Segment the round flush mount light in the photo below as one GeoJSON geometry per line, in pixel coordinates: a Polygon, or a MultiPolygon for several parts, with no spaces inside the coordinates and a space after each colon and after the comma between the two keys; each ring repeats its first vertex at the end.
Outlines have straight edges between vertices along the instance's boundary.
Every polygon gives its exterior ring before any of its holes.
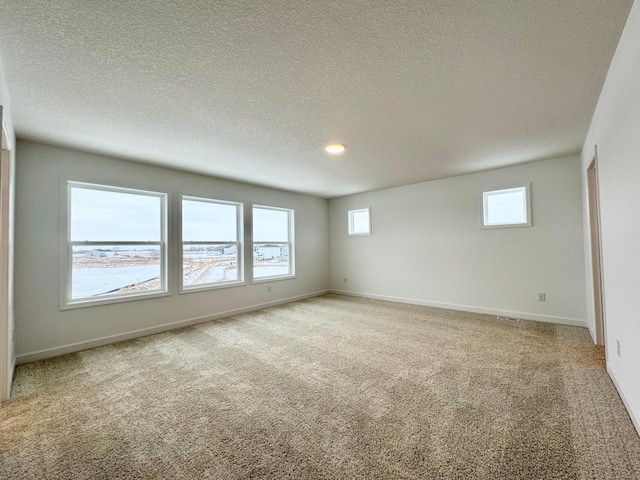
{"type": "Polygon", "coordinates": [[[333,143],[335,144],[330,144],[325,147],[326,152],[332,155],[340,155],[344,153],[346,149],[345,145],[341,144],[333,143]]]}

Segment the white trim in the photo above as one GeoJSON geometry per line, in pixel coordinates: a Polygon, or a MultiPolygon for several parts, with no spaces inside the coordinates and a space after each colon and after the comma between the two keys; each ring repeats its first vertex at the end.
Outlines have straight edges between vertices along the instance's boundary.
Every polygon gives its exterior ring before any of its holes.
{"type": "Polygon", "coordinates": [[[283,280],[288,280],[295,279],[298,277],[295,275],[281,275],[277,276],[259,277],[257,278],[252,280],[250,284],[255,284],[266,283],[283,280]]]}
{"type": "Polygon", "coordinates": [[[206,322],[276,306],[327,294],[329,290],[323,290],[310,293],[240,308],[183,320],[147,328],[130,331],[125,333],[102,337],[86,341],[74,343],[58,347],[23,354],[16,356],[16,365],[22,364],[66,354],[132,339],[151,335],[206,322]]]}
{"type": "Polygon", "coordinates": [[[8,125],[6,121],[6,115],[3,113],[6,112],[6,109],[2,109],[2,116],[1,114],[2,120],[2,135],[4,135],[4,139],[6,143],[7,148],[6,149],[10,151],[13,150],[12,138],[11,137],[9,133],[10,131],[8,127],[8,125]]]}
{"type": "Polygon", "coordinates": [[[372,228],[371,211],[371,207],[369,206],[365,208],[353,209],[347,211],[347,237],[368,236],[372,236],[372,228]],[[367,211],[368,228],[367,232],[356,233],[352,233],[355,224],[354,219],[354,214],[364,212],[367,211]]]}
{"type": "Polygon", "coordinates": [[[177,255],[179,268],[178,275],[178,294],[185,294],[202,291],[246,285],[245,277],[244,242],[245,244],[244,227],[245,205],[241,202],[215,199],[211,197],[194,196],[183,193],[178,194],[177,222],[178,234],[178,250],[177,255]],[[219,244],[221,245],[236,244],[236,263],[237,279],[229,281],[207,282],[209,283],[189,286],[184,286],[184,246],[191,244],[219,244]],[[185,200],[187,201],[232,206],[236,208],[236,237],[235,241],[189,241],[185,242],[183,239],[183,209],[185,200]]]}
{"type": "Polygon", "coordinates": [[[638,434],[640,435],[640,416],[638,412],[634,409],[630,399],[629,395],[622,385],[623,384],[619,381],[615,370],[611,364],[607,363],[607,371],[613,383],[616,388],[638,434]]]}
{"type": "Polygon", "coordinates": [[[180,296],[181,295],[199,292],[229,288],[242,286],[246,286],[248,282],[242,281],[228,281],[226,282],[220,282],[204,284],[201,284],[201,286],[183,287],[179,292],[180,296]]]}
{"type": "Polygon", "coordinates": [[[72,310],[81,308],[101,306],[126,302],[131,301],[144,300],[172,296],[171,292],[163,292],[148,293],[144,292],[113,296],[106,296],[100,297],[100,300],[91,299],[95,297],[90,297],[86,300],[80,299],[59,307],[60,311],[72,310]]]}
{"type": "Polygon", "coordinates": [[[550,323],[573,326],[583,327],[587,328],[587,324],[585,320],[544,315],[530,313],[473,306],[430,301],[426,300],[364,293],[362,292],[353,292],[334,289],[330,289],[330,293],[389,301],[399,303],[411,304],[425,306],[483,314],[499,316],[550,323]]]}
{"type": "Polygon", "coordinates": [[[275,280],[289,279],[296,278],[296,265],[295,258],[296,254],[295,245],[295,209],[292,208],[268,206],[259,204],[251,204],[251,238],[251,266],[250,270],[251,276],[251,284],[265,282],[275,280]],[[288,254],[289,258],[289,272],[285,274],[261,277],[255,277],[255,246],[261,244],[271,244],[282,245],[287,244],[289,250],[288,254]],[[281,211],[287,213],[288,227],[288,241],[255,241],[254,237],[255,233],[253,226],[255,209],[270,210],[281,211]]]}
{"type": "Polygon", "coordinates": [[[172,202],[172,192],[165,189],[150,189],[146,187],[138,187],[117,182],[96,181],[62,174],[60,178],[60,209],[61,215],[60,222],[59,273],[59,311],[118,303],[172,295],[171,280],[171,263],[172,255],[170,251],[171,229],[170,210],[172,202]],[[78,299],[72,299],[72,249],[74,244],[100,245],[109,244],[157,244],[160,248],[160,288],[152,291],[99,297],[99,299],[93,297],[78,299]],[[99,241],[75,242],[71,240],[71,188],[82,188],[86,189],[137,195],[158,198],[161,204],[160,218],[161,240],[152,242],[105,242],[99,241]]]}
{"type": "Polygon", "coordinates": [[[531,227],[532,225],[531,211],[532,213],[531,202],[530,183],[524,183],[522,184],[512,185],[483,191],[481,198],[481,210],[480,223],[481,229],[493,229],[508,228],[531,227]],[[518,191],[524,189],[524,193],[525,207],[523,212],[526,216],[526,222],[512,223],[485,224],[488,215],[486,199],[492,194],[511,193],[508,191],[518,191]]]}
{"type": "Polygon", "coordinates": [[[12,301],[12,266],[13,262],[12,247],[12,222],[13,200],[12,183],[13,171],[11,146],[9,131],[6,122],[5,110],[0,105],[0,118],[2,118],[0,156],[0,290],[0,401],[5,400],[9,397],[12,382],[14,358],[13,351],[15,342],[12,327],[13,314],[12,301]]]}
{"type": "MultiPolygon", "coordinates": [[[[584,181],[586,181],[586,193],[582,208],[586,208],[586,232],[584,232],[585,244],[584,248],[589,260],[587,280],[587,289],[592,292],[593,308],[593,320],[594,332],[590,331],[595,345],[606,346],[606,307],[605,300],[603,255],[600,206],[598,146],[594,144],[594,155],[584,171],[584,181]],[[600,302],[601,315],[600,322],[597,321],[597,302],[600,302]],[[597,246],[592,243],[594,226],[597,234],[597,246]],[[592,199],[592,190],[590,174],[592,164],[593,166],[593,192],[594,198],[592,199]],[[598,265],[598,273],[594,269],[594,263],[598,265]],[[595,226],[592,221],[592,215],[595,215],[595,226]],[[594,249],[597,260],[597,264],[594,260],[594,249]],[[595,276],[599,273],[598,278],[595,276]]],[[[605,361],[609,362],[609,349],[605,348],[605,361]]]]}

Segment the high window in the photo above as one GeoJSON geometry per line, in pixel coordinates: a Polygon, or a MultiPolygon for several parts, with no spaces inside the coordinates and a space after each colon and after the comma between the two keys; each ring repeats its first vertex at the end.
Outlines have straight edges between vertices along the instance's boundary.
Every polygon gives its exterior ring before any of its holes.
{"type": "Polygon", "coordinates": [[[352,210],[348,211],[348,235],[353,236],[367,236],[371,235],[371,229],[370,208],[352,210]]]}
{"type": "Polygon", "coordinates": [[[144,296],[163,294],[167,292],[166,216],[167,194],[163,193],[69,181],[67,185],[67,253],[63,270],[64,274],[63,306],[70,306],[101,302],[105,303],[144,296]]]}
{"type": "Polygon", "coordinates": [[[531,225],[531,219],[529,195],[529,189],[528,185],[483,192],[483,204],[482,227],[487,228],[514,227],[531,225]]]}
{"type": "Polygon", "coordinates": [[[294,217],[294,210],[265,206],[253,206],[253,280],[275,279],[294,275],[294,217]]]}
{"type": "Polygon", "coordinates": [[[231,285],[242,283],[242,204],[186,196],[182,196],[182,291],[231,285]]]}

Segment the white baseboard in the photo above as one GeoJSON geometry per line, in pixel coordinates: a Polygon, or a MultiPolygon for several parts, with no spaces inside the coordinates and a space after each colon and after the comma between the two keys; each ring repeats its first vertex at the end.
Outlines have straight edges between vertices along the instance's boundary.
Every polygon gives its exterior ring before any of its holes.
{"type": "Polygon", "coordinates": [[[628,394],[619,380],[615,371],[611,364],[607,363],[607,372],[612,380],[633,423],[635,428],[640,436],[640,416],[631,403],[630,398],[628,394]]]}
{"type": "Polygon", "coordinates": [[[315,292],[259,304],[249,306],[217,313],[183,320],[119,334],[107,336],[85,341],[19,355],[15,358],[15,365],[18,365],[96,347],[159,333],[197,324],[267,308],[275,306],[318,296],[328,293],[328,290],[324,290],[315,292]]]}
{"type": "Polygon", "coordinates": [[[454,304],[417,299],[365,293],[331,289],[330,292],[338,294],[366,298],[370,298],[394,302],[434,307],[439,308],[491,315],[522,319],[573,326],[583,327],[587,328],[587,322],[584,320],[570,318],[551,316],[530,313],[505,310],[493,309],[482,307],[454,304]]]}

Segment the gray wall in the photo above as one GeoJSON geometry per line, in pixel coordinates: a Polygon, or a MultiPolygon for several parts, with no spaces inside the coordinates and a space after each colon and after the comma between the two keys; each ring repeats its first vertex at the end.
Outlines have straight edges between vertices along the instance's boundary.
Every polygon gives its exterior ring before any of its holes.
{"type": "Polygon", "coordinates": [[[16,247],[15,280],[16,350],[18,363],[164,329],[176,323],[220,316],[227,312],[241,311],[261,305],[315,294],[326,290],[328,283],[328,215],[327,200],[130,162],[19,140],[17,148],[16,203],[16,247]],[[118,182],[149,189],[155,188],[222,199],[293,208],[296,221],[296,278],[292,279],[214,290],[179,295],[175,290],[170,297],[141,300],[61,311],[59,307],[59,251],[61,238],[60,211],[60,175],[69,175],[96,182],[118,182]]]}
{"type": "Polygon", "coordinates": [[[585,297],[580,159],[576,156],[550,160],[340,198],[330,200],[330,287],[334,290],[385,299],[585,326],[585,297]],[[481,195],[483,191],[531,182],[533,227],[525,228],[480,229],[481,195]],[[347,210],[371,206],[373,235],[369,237],[347,237],[347,210]],[[546,303],[536,301],[538,292],[546,293],[546,303]]]}
{"type": "MultiPolygon", "coordinates": [[[[601,232],[602,270],[604,292],[605,344],[608,371],[618,389],[636,427],[640,433],[640,298],[639,291],[640,282],[640,88],[640,5],[637,1],[633,6],[608,74],[582,153],[582,165],[584,173],[592,161],[597,144],[601,232]],[[621,342],[621,354],[617,354],[617,341],[621,342]]],[[[588,269],[587,284],[589,295],[589,327],[594,329],[590,239],[586,228],[585,263],[588,269]]],[[[586,175],[584,175],[584,187],[586,192],[586,175]]],[[[585,214],[589,210],[585,200],[585,214]]]]}

